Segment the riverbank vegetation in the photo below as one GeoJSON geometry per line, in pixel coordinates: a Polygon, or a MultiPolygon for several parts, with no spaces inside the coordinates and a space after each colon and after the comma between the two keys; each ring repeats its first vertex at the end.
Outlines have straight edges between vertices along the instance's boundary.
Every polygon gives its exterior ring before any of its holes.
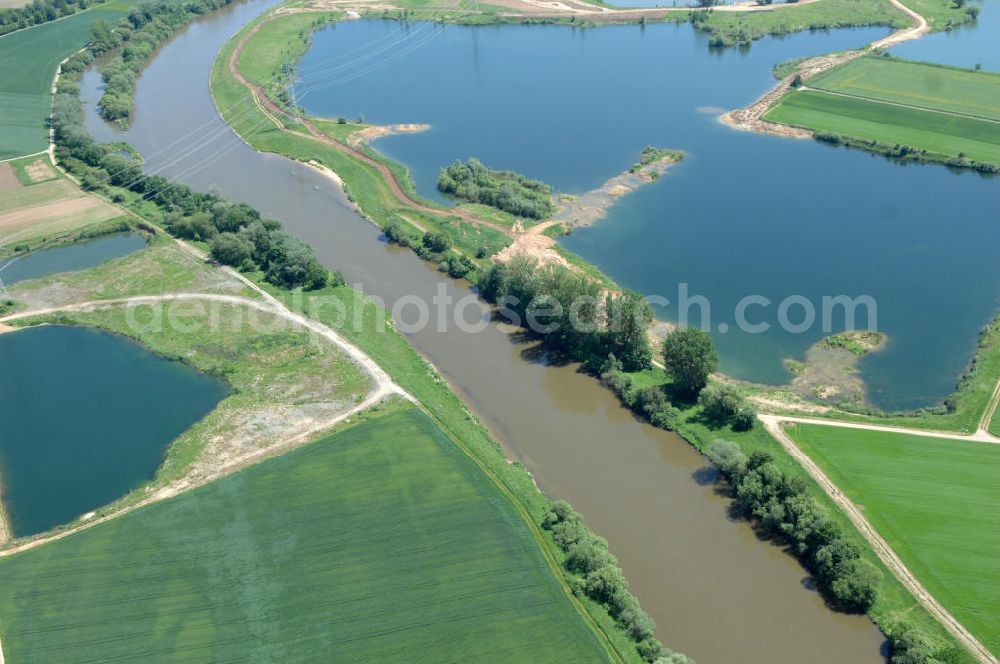
{"type": "Polygon", "coordinates": [[[570,577],[574,593],[588,598],[604,606],[622,629],[636,641],[636,650],[645,661],[663,664],[694,664],[688,657],[664,648],[654,635],[655,624],[641,608],[637,599],[628,589],[628,584],[614,556],[609,552],[607,541],[596,535],[585,526],[581,517],[566,501],[558,500],[552,503],[541,524],[550,534],[554,543],[565,553],[564,567],[570,577]]]}
{"type": "Polygon", "coordinates": [[[167,502],[157,504],[0,562],[0,577],[6,590],[0,608],[4,621],[4,651],[9,659],[23,659],[44,650],[52,661],[71,663],[143,654],[146,659],[162,659],[182,653],[193,660],[310,660],[318,654],[353,661],[402,661],[416,653],[440,661],[504,659],[543,662],[611,662],[573,606],[527,526],[493,484],[427,417],[412,406],[392,403],[362,422],[289,454],[265,462],[167,502]]]}
{"type": "Polygon", "coordinates": [[[1000,547],[1000,525],[994,517],[1000,507],[1000,488],[994,475],[1000,462],[1000,446],[982,442],[949,440],[902,434],[814,425],[796,424],[788,429],[795,441],[854,502],[862,506],[867,517],[927,589],[989,649],[1000,652],[1000,581],[994,573],[993,555],[1000,547]]]}
{"type": "Polygon", "coordinates": [[[843,611],[865,611],[897,646],[893,653],[900,654],[912,643],[914,653],[926,645],[940,662],[970,664],[973,660],[919,604],[882,563],[847,518],[811,478],[756,421],[756,414],[748,397],[753,391],[712,377],[694,394],[689,386],[701,382],[685,380],[689,374],[700,376],[702,371],[687,371],[687,367],[711,367],[714,349],[698,340],[703,331],[682,333],[679,341],[664,344],[673,356],[687,358],[681,371],[653,367],[639,372],[625,372],[611,359],[602,367],[601,379],[629,409],[655,426],[676,432],[705,454],[721,469],[736,512],[752,522],[762,537],[782,545],[802,562],[831,606],[843,611]],[[817,558],[821,547],[829,546],[821,558],[817,558]]]}
{"type": "Polygon", "coordinates": [[[852,61],[808,81],[808,89],[794,89],[763,117],[769,121],[813,130],[817,139],[828,143],[864,149],[905,161],[930,162],[994,173],[1000,172],[1000,75],[898,60],[894,58],[867,57],[852,61]],[[934,90],[928,93],[927,82],[935,81],[934,90]]]}
{"type": "Polygon", "coordinates": [[[523,327],[540,339],[547,350],[562,357],[599,367],[610,355],[628,371],[637,371],[650,367],[651,351],[646,332],[653,318],[648,302],[642,296],[630,291],[604,294],[601,284],[587,276],[558,265],[541,266],[535,260],[525,256],[516,256],[509,263],[494,262],[484,269],[479,285],[482,298],[499,305],[498,315],[512,325],[523,327]]]}
{"type": "Polygon", "coordinates": [[[148,214],[152,205],[165,228],[178,237],[208,244],[218,260],[245,269],[261,269],[268,281],[284,288],[322,288],[331,279],[336,281],[342,278],[320,264],[309,247],[283,230],[278,222],[261,217],[257,211],[244,204],[235,204],[216,195],[195,192],[185,185],[171,182],[161,176],[144,174],[139,163],[119,153],[114,147],[97,144],[83,126],[76,82],[82,72],[104,48],[101,42],[95,42],[94,48],[72,56],[63,68],[64,74],[53,102],[52,122],[57,156],[61,165],[78,178],[89,189],[133,205],[148,214]]]}
{"type": "Polygon", "coordinates": [[[441,170],[436,187],[442,192],[468,202],[485,204],[516,216],[536,220],[544,219],[555,211],[551,187],[544,183],[510,171],[500,171],[489,169],[475,159],[471,159],[466,162],[457,162],[441,170]]]}
{"type": "Polygon", "coordinates": [[[174,0],[160,0],[135,7],[111,29],[103,22],[95,23],[92,28],[93,38],[89,49],[96,54],[119,49],[115,56],[103,65],[102,72],[104,91],[98,103],[99,112],[104,119],[126,124],[132,113],[136,78],[150,56],[172,34],[198,16],[230,4],[233,0],[187,0],[181,3],[174,0]]]}

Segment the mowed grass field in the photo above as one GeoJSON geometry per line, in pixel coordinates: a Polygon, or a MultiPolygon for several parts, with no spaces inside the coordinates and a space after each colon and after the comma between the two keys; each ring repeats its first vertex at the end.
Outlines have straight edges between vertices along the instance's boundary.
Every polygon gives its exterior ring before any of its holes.
{"type": "Polygon", "coordinates": [[[866,98],[996,120],[1000,120],[1000,74],[952,68],[921,63],[865,56],[829,71],[808,81],[808,87],[866,98]]]}
{"type": "Polygon", "coordinates": [[[0,561],[0,635],[8,662],[170,661],[175,662],[439,661],[464,662],[605,662],[604,650],[569,600],[525,523],[490,481],[424,414],[412,408],[378,417],[184,495],[24,553],[0,561]]]}
{"type": "Polygon", "coordinates": [[[136,2],[131,0],[121,0],[96,6],[63,19],[36,26],[0,37],[0,160],[36,153],[48,148],[48,132],[47,123],[51,102],[51,86],[58,64],[64,59],[86,45],[90,38],[90,27],[95,20],[104,20],[112,24],[127,13],[136,2]]]}
{"type": "Polygon", "coordinates": [[[951,157],[963,156],[972,160],[1000,164],[1000,75],[868,56],[848,63],[806,82],[809,89],[792,91],[763,116],[768,121],[802,127],[813,131],[834,133],[889,145],[899,144],[951,157]]]}
{"type": "Polygon", "coordinates": [[[863,506],[863,512],[930,592],[994,653],[1000,653],[1000,565],[996,564],[1000,543],[1000,445],[823,426],[799,424],[788,430],[797,443],[811,456],[854,502],[863,506]]]}
{"type": "Polygon", "coordinates": [[[825,131],[893,145],[899,144],[951,156],[962,154],[971,159],[1000,164],[1000,123],[973,118],[892,105],[876,101],[833,95],[813,90],[799,90],[789,94],[764,116],[768,121],[802,127],[814,131],[825,131]]]}

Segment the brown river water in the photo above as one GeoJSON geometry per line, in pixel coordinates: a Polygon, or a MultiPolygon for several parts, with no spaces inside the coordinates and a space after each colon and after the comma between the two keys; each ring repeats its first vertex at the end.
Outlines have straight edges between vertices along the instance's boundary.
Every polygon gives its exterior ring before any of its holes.
{"type": "MultiPolygon", "coordinates": [[[[657,623],[658,638],[704,664],[731,662],[762,664],[883,662],[883,637],[866,617],[833,613],[807,585],[807,574],[796,561],[779,548],[758,540],[748,525],[728,518],[727,501],[713,486],[714,473],[699,454],[682,439],[637,421],[606,389],[571,366],[549,366],[512,332],[491,324],[480,333],[431,328],[406,336],[436,367],[501,442],[510,457],[524,462],[548,496],[568,499],[612,548],[641,603],[657,623]]],[[[224,41],[274,0],[255,0],[198,21],[161,48],[138,82],[135,123],[126,134],[106,126],[93,111],[101,80],[92,70],[82,81],[89,129],[101,140],[126,139],[146,157],[146,169],[254,205],[264,214],[281,220],[289,231],[311,244],[324,262],[390,305],[401,297],[415,295],[428,301],[440,288],[456,299],[471,293],[466,285],[448,279],[409,252],[386,246],[377,229],[351,210],[338,187],[314,170],[278,156],[257,154],[240,141],[219,119],[208,90],[208,76],[216,52],[224,41]]]]}

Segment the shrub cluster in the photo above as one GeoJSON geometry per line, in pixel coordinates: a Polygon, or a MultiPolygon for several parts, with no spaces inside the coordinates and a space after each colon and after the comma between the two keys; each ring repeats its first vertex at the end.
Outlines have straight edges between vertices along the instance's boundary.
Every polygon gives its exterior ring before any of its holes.
{"type": "Polygon", "coordinates": [[[88,4],[87,0],[34,0],[22,7],[0,9],[0,36],[21,29],[55,20],[72,14],[79,10],[87,9],[89,5],[97,4],[105,0],[91,0],[88,4]]]}
{"type": "Polygon", "coordinates": [[[591,278],[561,266],[541,266],[533,259],[519,255],[508,263],[496,262],[483,271],[479,283],[481,297],[499,305],[499,314],[513,325],[522,326],[527,324],[530,333],[541,338],[546,348],[566,357],[598,367],[612,353],[627,371],[636,371],[650,367],[651,359],[647,330],[652,320],[652,312],[646,299],[631,291],[604,294],[602,286],[591,278]]]}
{"type": "Polygon", "coordinates": [[[575,594],[585,596],[605,607],[616,622],[636,644],[637,651],[647,662],[661,662],[673,664],[694,664],[691,660],[678,653],[673,653],[663,647],[654,635],[655,623],[641,608],[637,598],[630,592],[617,560],[610,552],[606,541],[589,530],[583,522],[582,517],[565,501],[559,500],[551,503],[550,508],[543,518],[542,527],[550,532],[554,541],[566,554],[564,567],[572,576],[572,586],[575,594]]]}
{"type": "Polygon", "coordinates": [[[843,145],[847,147],[866,150],[903,162],[930,163],[937,163],[959,169],[969,169],[988,174],[1000,174],[1000,164],[985,162],[969,159],[962,152],[957,156],[949,156],[902,144],[888,144],[873,140],[862,139],[826,131],[818,131],[813,133],[816,140],[834,145],[843,145]]]}
{"type": "Polygon", "coordinates": [[[642,388],[635,388],[633,378],[623,371],[620,363],[612,354],[602,368],[600,376],[602,383],[609,387],[619,398],[622,403],[638,414],[645,416],[655,427],[670,431],[677,430],[682,421],[681,411],[670,403],[665,392],[659,386],[650,386],[642,388]]]}
{"type": "Polygon", "coordinates": [[[887,633],[889,644],[889,664],[942,664],[946,662],[965,661],[967,657],[957,646],[942,644],[926,634],[910,623],[904,621],[893,626],[887,633]]]}
{"type": "Polygon", "coordinates": [[[497,171],[489,169],[474,158],[465,163],[457,162],[441,170],[437,185],[440,191],[467,201],[489,205],[519,217],[534,219],[544,219],[556,211],[551,196],[551,188],[546,184],[509,171],[497,171]]]}
{"type": "Polygon", "coordinates": [[[384,226],[383,231],[389,242],[411,248],[423,259],[437,264],[439,270],[446,272],[453,278],[467,278],[477,267],[474,261],[452,249],[450,239],[444,233],[436,231],[427,232],[419,236],[411,232],[396,219],[392,219],[384,226]]]}
{"type": "Polygon", "coordinates": [[[161,44],[179,28],[200,15],[229,4],[233,0],[189,0],[185,2],[175,3],[168,0],[160,0],[155,3],[144,4],[133,8],[126,17],[120,20],[112,32],[103,22],[97,22],[92,30],[95,41],[104,52],[122,44],[120,51],[103,67],[104,92],[98,104],[101,116],[108,120],[126,121],[133,111],[135,81],[145,62],[156,49],[161,44]]]}
{"type": "Polygon", "coordinates": [[[768,452],[755,451],[748,457],[732,442],[716,441],[705,450],[707,455],[728,481],[736,509],[745,517],[754,521],[764,536],[785,543],[815,578],[818,587],[831,605],[841,611],[865,613],[877,599],[882,576],[880,570],[861,558],[859,548],[845,536],[840,526],[829,517],[816,501],[806,493],[805,484],[801,478],[789,476],[776,465],[768,452]]]}
{"type": "Polygon", "coordinates": [[[53,100],[52,122],[56,145],[56,156],[60,164],[79,178],[87,189],[103,193],[121,194],[121,190],[128,190],[155,204],[163,213],[167,230],[179,237],[208,242],[215,260],[244,269],[260,269],[269,282],[284,288],[321,288],[329,283],[338,284],[344,282],[339,274],[332,275],[313,255],[312,249],[283,230],[279,222],[262,218],[257,211],[245,204],[235,204],[214,194],[196,192],[185,185],[174,183],[160,176],[145,175],[140,165],[117,147],[97,144],[82,125],[77,83],[80,74],[110,42],[95,40],[88,49],[73,56],[64,64],[58,91],[53,100]]]}
{"type": "Polygon", "coordinates": [[[729,424],[735,431],[745,431],[751,429],[756,421],[757,413],[737,387],[727,383],[713,383],[703,388],[698,397],[698,402],[702,407],[703,414],[708,418],[718,424],[729,424]]]}

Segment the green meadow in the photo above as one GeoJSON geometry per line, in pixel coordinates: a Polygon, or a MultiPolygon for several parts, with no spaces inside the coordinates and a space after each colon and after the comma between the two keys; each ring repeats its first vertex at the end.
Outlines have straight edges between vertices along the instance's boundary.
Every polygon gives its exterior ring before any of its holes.
{"type": "Polygon", "coordinates": [[[814,90],[796,90],[787,95],[763,117],[768,121],[802,127],[813,131],[833,133],[888,145],[904,145],[942,155],[958,157],[962,155],[972,160],[1000,164],[1000,123],[971,117],[895,105],[872,100],[836,95],[814,90]]]}
{"type": "Polygon", "coordinates": [[[145,661],[307,662],[320,653],[329,661],[382,662],[388,661],[571,662],[608,661],[605,651],[574,606],[521,516],[491,481],[427,416],[412,407],[400,407],[281,457],[275,458],[206,486],[0,562],[0,620],[4,650],[9,661],[70,663],[142,656],[145,661]]]}
{"type": "Polygon", "coordinates": [[[103,4],[63,19],[39,25],[0,37],[0,137],[0,160],[41,152],[48,148],[48,130],[47,123],[51,102],[51,87],[58,66],[61,61],[86,45],[90,38],[90,27],[96,20],[103,20],[112,24],[125,15],[136,2],[132,0],[125,0],[103,4]]]}
{"type": "Polygon", "coordinates": [[[884,58],[866,57],[845,64],[808,81],[808,87],[876,100],[1000,121],[1000,75],[992,73],[884,58]]]}
{"type": "Polygon", "coordinates": [[[808,453],[857,505],[930,592],[994,653],[1000,652],[1000,569],[995,558],[1000,548],[1000,481],[1000,445],[872,431],[846,429],[829,426],[799,424],[788,430],[804,452],[808,453]]]}

